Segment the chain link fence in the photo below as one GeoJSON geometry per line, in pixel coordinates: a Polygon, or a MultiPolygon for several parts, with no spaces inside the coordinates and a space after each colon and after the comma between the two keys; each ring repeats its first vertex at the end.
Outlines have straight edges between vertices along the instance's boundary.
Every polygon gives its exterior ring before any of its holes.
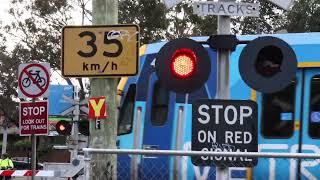
{"type": "Polygon", "coordinates": [[[308,153],[279,153],[227,152],[211,152],[189,151],[157,150],[136,150],[114,149],[94,149],[88,148],[85,150],[87,158],[87,167],[85,171],[87,179],[89,179],[90,157],[93,154],[117,154],[117,179],[122,180],[133,180],[137,179],[142,180],[183,180],[196,179],[200,180],[223,179],[239,180],[243,179],[268,180],[289,180],[309,179],[313,180],[320,179],[320,155],[308,153]],[[212,159],[209,161],[205,161],[213,163],[209,166],[196,166],[191,162],[199,159],[200,161],[212,159]],[[220,160],[220,163],[225,162],[230,165],[234,161],[234,167],[226,167],[220,166],[217,169],[213,164],[220,160]],[[252,162],[258,158],[258,163],[253,168],[248,168],[248,162],[252,162]],[[225,176],[221,176],[222,173],[228,174],[225,176]]]}

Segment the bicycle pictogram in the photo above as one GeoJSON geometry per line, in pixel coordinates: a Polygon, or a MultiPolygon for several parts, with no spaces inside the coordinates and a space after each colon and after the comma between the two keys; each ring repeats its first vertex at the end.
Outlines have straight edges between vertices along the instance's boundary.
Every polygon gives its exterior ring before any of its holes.
{"type": "Polygon", "coordinates": [[[41,87],[44,87],[46,84],[46,79],[40,75],[40,70],[34,70],[36,71],[30,70],[29,71],[29,75],[31,76],[25,77],[22,81],[22,83],[23,87],[28,88],[31,84],[31,82],[36,83],[41,87]],[[32,76],[32,78],[29,77],[32,76]]]}

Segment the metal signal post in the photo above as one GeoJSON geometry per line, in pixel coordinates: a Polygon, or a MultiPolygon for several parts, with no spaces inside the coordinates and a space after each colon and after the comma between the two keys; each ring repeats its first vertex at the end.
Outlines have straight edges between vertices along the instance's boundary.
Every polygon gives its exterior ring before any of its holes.
{"type": "MultiPolygon", "coordinates": [[[[31,159],[31,163],[32,175],[31,179],[33,180],[35,179],[36,165],[36,160],[37,154],[36,156],[37,152],[36,138],[35,134],[32,134],[31,137],[31,142],[32,146],[31,151],[32,149],[31,159]]],[[[35,103],[36,99],[34,97],[32,100],[32,103],[35,103]]]]}
{"type": "MultiPolygon", "coordinates": [[[[230,98],[229,77],[229,67],[230,51],[228,50],[219,49],[217,52],[217,99],[228,99],[230,98]]],[[[231,20],[230,16],[218,16],[218,21],[217,34],[220,35],[228,35],[231,33],[230,30],[230,26],[231,20]]],[[[228,167],[217,167],[217,171],[216,178],[218,180],[224,180],[229,179],[229,172],[228,167]]],[[[219,0],[222,1],[235,1],[233,0],[219,0]]]]}

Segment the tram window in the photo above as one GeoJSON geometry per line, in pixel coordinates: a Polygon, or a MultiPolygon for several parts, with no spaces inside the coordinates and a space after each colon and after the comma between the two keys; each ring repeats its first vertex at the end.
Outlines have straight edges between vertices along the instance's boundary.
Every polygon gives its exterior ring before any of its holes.
{"type": "Polygon", "coordinates": [[[309,135],[311,138],[315,138],[319,139],[320,137],[320,75],[316,75],[311,79],[310,96],[310,104],[309,123],[309,135]]]}
{"type": "Polygon", "coordinates": [[[158,80],[155,84],[154,89],[152,100],[151,120],[152,125],[159,126],[161,126],[165,124],[167,120],[168,110],[169,96],[169,92],[165,87],[164,88],[158,80]]]}
{"type": "Polygon", "coordinates": [[[120,108],[118,122],[118,135],[121,135],[130,133],[132,130],[132,125],[134,113],[135,99],[136,89],[136,85],[132,84],[133,85],[130,85],[127,93],[123,103],[121,107],[120,108]]]}
{"type": "Polygon", "coordinates": [[[262,99],[262,135],[267,138],[290,138],[293,134],[294,123],[295,93],[296,82],[292,80],[292,83],[287,87],[279,92],[267,94],[263,94],[262,99]]]}

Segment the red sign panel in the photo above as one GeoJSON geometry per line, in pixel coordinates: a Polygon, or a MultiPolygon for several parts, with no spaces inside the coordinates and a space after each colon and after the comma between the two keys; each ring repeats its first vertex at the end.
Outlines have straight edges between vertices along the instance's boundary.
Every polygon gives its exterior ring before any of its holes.
{"type": "Polygon", "coordinates": [[[103,119],[107,117],[106,114],[106,97],[104,96],[100,97],[94,97],[89,99],[89,113],[88,115],[89,119],[103,119]]]}
{"type": "Polygon", "coordinates": [[[48,102],[46,101],[40,101],[36,102],[21,102],[20,105],[19,123],[20,125],[20,136],[26,136],[34,134],[35,135],[47,135],[48,133],[48,126],[49,128],[48,119],[48,102]]]}

